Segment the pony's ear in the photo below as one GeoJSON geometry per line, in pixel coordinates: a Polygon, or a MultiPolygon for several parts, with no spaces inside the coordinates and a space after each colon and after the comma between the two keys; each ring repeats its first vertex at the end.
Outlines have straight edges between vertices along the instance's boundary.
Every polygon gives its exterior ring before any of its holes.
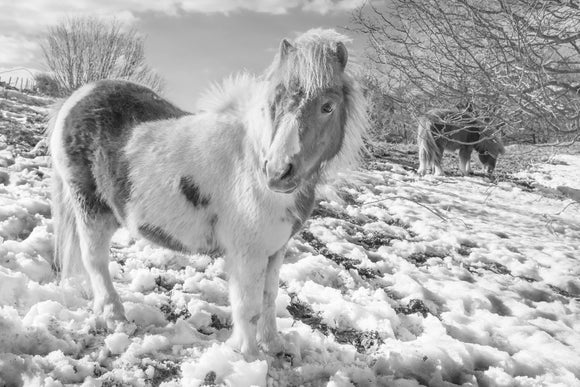
{"type": "Polygon", "coordinates": [[[338,42],[337,45],[337,56],[343,70],[346,66],[348,59],[348,52],[346,47],[343,42],[338,42]]]}
{"type": "Polygon", "coordinates": [[[281,42],[280,47],[280,58],[282,59],[286,58],[289,53],[295,50],[295,48],[287,39],[283,39],[281,42]]]}

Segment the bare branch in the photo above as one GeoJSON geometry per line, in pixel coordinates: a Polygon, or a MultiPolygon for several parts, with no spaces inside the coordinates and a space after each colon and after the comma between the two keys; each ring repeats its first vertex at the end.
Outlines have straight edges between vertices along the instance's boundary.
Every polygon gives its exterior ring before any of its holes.
{"type": "Polygon", "coordinates": [[[381,74],[379,81],[390,98],[393,112],[407,112],[405,123],[399,125],[412,127],[412,117],[422,113],[431,107],[450,107],[469,101],[481,109],[494,111],[494,124],[499,125],[505,135],[529,133],[541,141],[564,140],[580,132],[580,10],[578,0],[489,0],[485,2],[473,0],[392,0],[382,7],[375,2],[369,2],[353,13],[354,30],[367,36],[369,48],[366,53],[374,73],[381,74]]]}

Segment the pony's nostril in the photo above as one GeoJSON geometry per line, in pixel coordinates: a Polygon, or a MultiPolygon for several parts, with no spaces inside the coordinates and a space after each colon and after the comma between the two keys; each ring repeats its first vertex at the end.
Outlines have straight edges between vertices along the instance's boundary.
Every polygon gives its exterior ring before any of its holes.
{"type": "Polygon", "coordinates": [[[284,180],[288,178],[292,175],[293,169],[294,169],[293,164],[289,163],[283,173],[281,174],[280,179],[280,180],[284,180]]]}
{"type": "Polygon", "coordinates": [[[267,168],[268,160],[266,160],[263,165],[262,172],[267,175],[267,168]]]}

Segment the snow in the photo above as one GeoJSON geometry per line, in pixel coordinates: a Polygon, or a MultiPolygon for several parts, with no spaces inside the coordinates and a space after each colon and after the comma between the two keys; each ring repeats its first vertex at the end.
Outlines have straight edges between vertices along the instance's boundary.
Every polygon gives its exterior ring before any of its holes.
{"type": "Polygon", "coordinates": [[[537,165],[530,171],[520,172],[515,176],[531,178],[542,186],[555,189],[575,201],[580,203],[580,159],[577,155],[557,154],[549,159],[547,163],[537,165]]]}
{"type": "Polygon", "coordinates": [[[214,344],[202,354],[199,359],[183,363],[182,368],[183,375],[182,384],[185,385],[195,387],[199,386],[208,379],[207,374],[213,375],[212,379],[217,383],[223,383],[229,386],[249,387],[252,386],[266,386],[266,376],[268,367],[266,360],[259,360],[249,363],[245,362],[240,354],[233,351],[230,347],[225,344],[214,344]]]}
{"type": "Polygon", "coordinates": [[[381,162],[376,170],[362,171],[339,190],[346,203],[322,202],[305,228],[290,244],[283,268],[276,312],[286,354],[247,361],[224,343],[231,333],[231,320],[222,258],[174,253],[132,238],[123,229],[114,236],[110,269],[124,305],[129,322],[111,330],[90,312],[90,293],[82,277],[59,284],[52,268],[50,201],[50,171],[46,157],[20,157],[10,147],[0,150],[0,160],[12,160],[4,169],[10,178],[0,188],[0,385],[50,386],[77,385],[194,386],[198,385],[253,386],[580,386],[580,205],[570,195],[545,195],[546,190],[580,189],[580,156],[561,155],[521,175],[546,188],[531,190],[511,182],[494,183],[482,177],[419,177],[397,165],[381,162]]]}
{"type": "Polygon", "coordinates": [[[537,165],[532,172],[522,172],[517,175],[522,176],[527,176],[531,177],[539,183],[545,186],[555,188],[559,186],[569,186],[572,188],[580,189],[580,159],[577,155],[557,154],[548,160],[548,162],[543,164],[537,165]]]}
{"type": "Polygon", "coordinates": [[[128,335],[123,332],[117,332],[112,334],[105,338],[104,342],[106,346],[109,350],[111,354],[116,355],[122,354],[127,348],[131,342],[128,335]]]}

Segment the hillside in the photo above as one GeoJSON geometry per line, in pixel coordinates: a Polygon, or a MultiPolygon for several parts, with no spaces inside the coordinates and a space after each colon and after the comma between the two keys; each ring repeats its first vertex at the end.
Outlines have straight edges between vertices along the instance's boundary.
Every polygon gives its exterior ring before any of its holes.
{"type": "MultiPolygon", "coordinates": [[[[537,155],[527,161],[500,161],[496,178],[482,176],[458,177],[449,166],[452,176],[419,178],[414,172],[416,158],[413,148],[386,148],[382,158],[371,160],[338,189],[343,202],[321,201],[303,231],[292,241],[282,270],[277,314],[286,349],[285,355],[249,363],[224,344],[232,329],[222,258],[174,253],[134,239],[122,230],[115,235],[109,267],[131,323],[113,332],[103,329],[91,311],[86,285],[80,280],[58,284],[52,269],[49,162],[43,147],[34,148],[42,137],[43,119],[51,100],[0,91],[0,371],[0,386],[139,386],[252,385],[291,386],[580,386],[580,206],[574,196],[580,189],[580,154],[537,155]]],[[[515,156],[522,149],[507,149],[515,156]]]]}
{"type": "Polygon", "coordinates": [[[0,146],[5,150],[8,146],[10,151],[13,155],[22,155],[30,158],[30,153],[42,138],[45,127],[47,115],[51,104],[54,103],[54,99],[20,92],[16,90],[5,89],[0,87],[0,146]]]}

